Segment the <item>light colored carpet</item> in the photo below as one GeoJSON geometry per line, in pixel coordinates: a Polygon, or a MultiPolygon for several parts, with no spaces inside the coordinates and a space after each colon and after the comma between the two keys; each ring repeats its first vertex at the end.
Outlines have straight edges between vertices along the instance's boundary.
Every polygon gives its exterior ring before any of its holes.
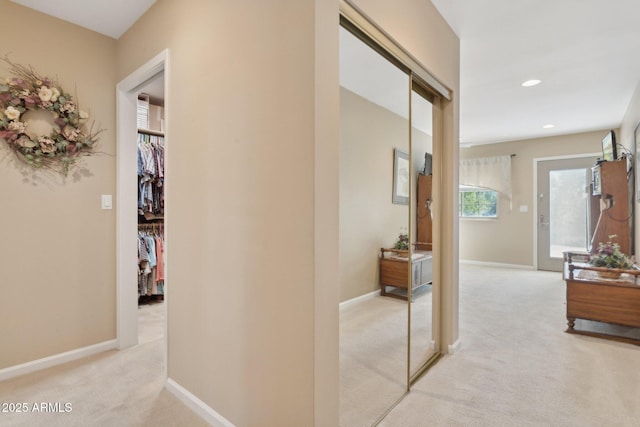
{"type": "MultiPolygon", "coordinates": [[[[391,402],[395,402],[406,392],[407,376],[407,333],[408,327],[407,302],[389,297],[377,295],[340,309],[340,425],[344,427],[370,426],[384,414],[391,402]]],[[[412,304],[412,313],[411,364],[413,373],[433,353],[430,348],[431,338],[431,286],[426,286],[419,289],[412,304]]]]}
{"type": "Polygon", "coordinates": [[[0,426],[90,427],[95,426],[115,427],[166,426],[207,426],[205,422],[163,388],[164,362],[163,358],[164,304],[154,304],[139,307],[139,345],[122,351],[111,351],[9,380],[0,383],[0,402],[25,402],[30,404],[41,402],[71,404],[72,411],[67,413],[0,413],[0,426]]]}
{"type": "Polygon", "coordinates": [[[453,356],[446,356],[417,383],[406,397],[379,425],[387,427],[406,426],[413,427],[466,426],[640,426],[640,347],[606,340],[564,333],[566,328],[565,305],[565,287],[560,273],[541,272],[462,265],[460,276],[460,335],[463,349],[453,356]]]}
{"type": "MultiPolygon", "coordinates": [[[[637,426],[640,419],[640,347],[582,336],[566,334],[565,289],[559,273],[551,273],[462,265],[460,278],[461,351],[452,356],[446,356],[417,383],[409,394],[380,424],[385,427],[494,426],[637,426]]],[[[206,426],[204,422],[163,388],[163,305],[151,305],[140,308],[140,345],[123,351],[111,351],[0,383],[0,402],[71,402],[73,412],[62,414],[0,414],[0,426],[206,426]]],[[[363,368],[341,370],[342,386],[358,384],[360,374],[365,381],[350,400],[341,399],[341,421],[348,412],[354,421],[341,424],[347,427],[366,426],[369,419],[375,420],[383,411],[367,412],[377,398],[385,399],[383,390],[367,382],[370,376],[381,378],[402,394],[407,368],[385,368],[382,363],[405,360],[406,337],[396,337],[395,346],[389,351],[373,337],[360,337],[354,331],[350,336],[341,335],[341,343],[350,342],[367,351],[348,355],[363,368]],[[359,405],[365,409],[351,410],[359,405]]],[[[363,311],[362,326],[381,318],[388,325],[398,322],[406,331],[406,321],[396,320],[386,307],[401,307],[404,302],[388,299],[378,313],[363,311]]]]}
{"type": "Polygon", "coordinates": [[[397,401],[406,391],[407,367],[407,319],[406,302],[388,297],[376,296],[340,310],[340,425],[352,427],[359,426],[370,426],[382,415],[392,402],[397,401]]]}
{"type": "Polygon", "coordinates": [[[411,328],[410,356],[411,371],[412,375],[433,355],[432,344],[432,290],[430,285],[414,289],[414,301],[411,305],[411,328]]]}

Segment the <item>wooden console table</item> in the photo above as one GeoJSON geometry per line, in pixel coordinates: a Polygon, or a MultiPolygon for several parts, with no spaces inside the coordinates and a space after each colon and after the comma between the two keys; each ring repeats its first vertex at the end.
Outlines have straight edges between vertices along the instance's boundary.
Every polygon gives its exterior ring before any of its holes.
{"type": "Polygon", "coordinates": [[[637,283],[637,278],[640,274],[639,270],[620,270],[622,276],[617,279],[604,279],[598,276],[598,272],[607,271],[607,268],[593,267],[588,264],[565,262],[566,296],[566,304],[568,328],[565,332],[598,337],[640,345],[639,339],[586,330],[576,329],[575,324],[576,319],[582,319],[636,328],[640,328],[640,287],[637,283]]]}
{"type": "MultiPolygon", "coordinates": [[[[408,278],[408,251],[382,248],[379,261],[380,269],[380,277],[381,295],[407,300],[409,279],[408,278]],[[397,290],[403,290],[407,293],[388,292],[386,287],[393,287],[397,290]]],[[[432,280],[432,251],[416,250],[413,254],[411,265],[411,270],[412,274],[411,281],[412,291],[422,286],[431,284],[432,280]]]]}

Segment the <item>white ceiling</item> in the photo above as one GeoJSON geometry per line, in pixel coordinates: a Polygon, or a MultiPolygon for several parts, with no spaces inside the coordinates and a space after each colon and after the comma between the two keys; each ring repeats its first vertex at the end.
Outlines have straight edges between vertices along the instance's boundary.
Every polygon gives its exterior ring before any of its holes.
{"type": "Polygon", "coordinates": [[[141,17],[157,0],[26,0],[10,0],[16,3],[89,29],[108,36],[117,39],[141,17]]]}
{"type": "MultiPolygon", "coordinates": [[[[462,143],[480,144],[618,127],[640,77],[640,0],[431,0],[461,39],[461,77],[460,134],[462,143]],[[523,81],[532,78],[542,79],[541,85],[528,88],[519,86],[523,81]],[[553,129],[542,129],[545,124],[555,124],[553,129]]],[[[118,39],[156,0],[11,0],[24,5],[118,39]]]]}
{"type": "Polygon", "coordinates": [[[461,39],[461,102],[460,107],[461,143],[488,143],[619,127],[640,77],[640,0],[431,0],[461,39]],[[519,86],[523,81],[534,78],[542,80],[540,85],[528,88],[519,86]],[[555,124],[553,129],[542,129],[545,124],[555,124]]]}
{"type": "MultiPolygon", "coordinates": [[[[344,28],[340,28],[339,40],[340,52],[340,85],[378,105],[383,107],[406,119],[409,115],[409,96],[408,92],[409,82],[409,76],[361,41],[344,28]]],[[[431,104],[420,96],[413,96],[411,109],[413,126],[427,134],[432,135],[432,117],[431,104]]]]}

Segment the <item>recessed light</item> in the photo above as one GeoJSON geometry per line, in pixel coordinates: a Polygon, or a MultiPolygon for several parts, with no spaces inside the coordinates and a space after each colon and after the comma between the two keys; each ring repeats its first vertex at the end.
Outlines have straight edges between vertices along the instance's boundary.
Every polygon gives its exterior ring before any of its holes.
{"type": "Polygon", "coordinates": [[[526,81],[521,84],[523,87],[528,87],[535,86],[541,83],[541,80],[537,79],[532,79],[526,81]]]}
{"type": "Polygon", "coordinates": [[[553,128],[556,126],[553,124],[547,124],[543,126],[544,129],[548,129],[553,128]]]}

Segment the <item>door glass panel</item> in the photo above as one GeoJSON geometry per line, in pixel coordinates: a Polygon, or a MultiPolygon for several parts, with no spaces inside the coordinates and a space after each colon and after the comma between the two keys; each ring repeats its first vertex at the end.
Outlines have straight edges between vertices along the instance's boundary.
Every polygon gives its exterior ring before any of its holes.
{"type": "MultiPolygon", "coordinates": [[[[389,259],[386,272],[394,286],[386,287],[391,296],[381,296],[381,249],[393,247],[401,233],[409,233],[409,208],[412,197],[407,193],[403,204],[392,192],[401,175],[394,175],[395,152],[409,153],[409,76],[345,29],[340,27],[340,168],[339,257],[341,304],[340,311],[340,426],[369,426],[374,424],[406,393],[408,372],[408,270],[410,263],[401,259],[389,259]]],[[[412,189],[401,187],[405,193],[412,189]]]]}
{"type": "Polygon", "coordinates": [[[591,168],[595,163],[598,157],[579,157],[537,161],[537,210],[536,214],[537,230],[537,266],[539,270],[562,271],[563,251],[586,251],[591,237],[589,232],[593,227],[593,208],[589,188],[591,177],[591,168]]]}
{"type": "Polygon", "coordinates": [[[563,258],[563,251],[587,251],[588,239],[588,218],[587,169],[569,169],[567,170],[553,170],[549,172],[549,194],[550,206],[549,221],[550,233],[549,256],[555,258],[563,258]]]}

